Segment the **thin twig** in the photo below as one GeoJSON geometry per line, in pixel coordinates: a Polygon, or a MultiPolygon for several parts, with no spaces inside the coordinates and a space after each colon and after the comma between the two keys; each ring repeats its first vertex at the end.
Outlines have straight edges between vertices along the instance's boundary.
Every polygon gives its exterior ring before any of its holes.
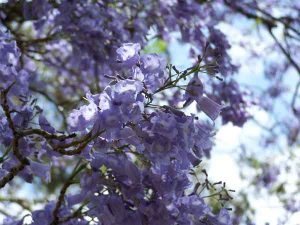
{"type": "Polygon", "coordinates": [[[65,195],[67,190],[70,185],[72,185],[72,182],[75,177],[79,172],[85,168],[86,168],[86,164],[84,164],[80,166],[79,167],[76,164],[75,168],[74,172],[72,174],[65,183],[62,188],[59,195],[58,200],[54,209],[53,214],[53,219],[50,225],[58,225],[59,223],[59,218],[58,216],[59,210],[64,201],[65,195]],[[78,167],[78,169],[76,169],[77,167],[78,167]]]}

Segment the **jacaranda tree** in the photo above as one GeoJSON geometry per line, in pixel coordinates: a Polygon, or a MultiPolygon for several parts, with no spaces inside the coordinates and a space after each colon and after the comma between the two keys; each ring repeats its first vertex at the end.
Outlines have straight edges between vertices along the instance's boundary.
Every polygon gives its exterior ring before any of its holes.
{"type": "MultiPolygon", "coordinates": [[[[10,0],[0,3],[0,131],[0,200],[9,210],[1,209],[4,225],[31,224],[37,225],[58,224],[144,225],[222,225],[252,223],[246,216],[246,208],[233,209],[233,192],[224,181],[216,182],[211,181],[202,161],[208,161],[213,147],[215,129],[228,123],[241,127],[252,118],[249,109],[253,106],[262,107],[272,115],[277,115],[272,102],[281,100],[282,93],[288,92],[291,102],[286,107],[289,120],[280,120],[278,126],[291,145],[298,145],[299,123],[300,114],[297,104],[300,82],[295,83],[295,90],[285,90],[282,86],[284,77],[290,70],[300,75],[299,47],[300,35],[300,2],[285,0],[240,0],[135,0],[125,1],[103,0],[10,0]],[[270,44],[276,57],[266,58],[265,73],[268,84],[260,94],[254,94],[251,88],[246,89],[235,78],[239,68],[230,58],[230,41],[220,29],[222,23],[236,24],[238,17],[252,21],[271,39],[270,44]],[[190,44],[190,57],[192,64],[187,68],[181,69],[169,62],[168,43],[174,33],[179,33],[180,42],[190,44]],[[27,198],[16,198],[15,193],[20,190],[27,194],[27,198]],[[217,200],[217,205],[210,202],[212,198],[217,200]]],[[[257,183],[266,187],[280,174],[277,167],[261,163],[263,174],[257,183]]],[[[276,130],[263,139],[276,144],[276,130]]],[[[260,59],[253,48],[248,50],[254,52],[252,57],[260,59]]]]}

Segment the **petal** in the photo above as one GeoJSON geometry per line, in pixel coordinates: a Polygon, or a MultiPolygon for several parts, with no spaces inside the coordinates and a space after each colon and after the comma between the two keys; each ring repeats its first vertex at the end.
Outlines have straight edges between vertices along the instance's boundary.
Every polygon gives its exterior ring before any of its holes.
{"type": "Polygon", "coordinates": [[[223,107],[214,101],[209,98],[205,96],[202,96],[201,98],[197,100],[197,102],[200,108],[207,116],[213,120],[215,120],[217,118],[221,111],[223,107]]]}
{"type": "Polygon", "coordinates": [[[51,167],[50,165],[47,165],[40,163],[32,161],[30,163],[30,167],[32,171],[33,174],[41,178],[46,182],[49,183],[51,179],[51,175],[50,171],[51,167]]]}

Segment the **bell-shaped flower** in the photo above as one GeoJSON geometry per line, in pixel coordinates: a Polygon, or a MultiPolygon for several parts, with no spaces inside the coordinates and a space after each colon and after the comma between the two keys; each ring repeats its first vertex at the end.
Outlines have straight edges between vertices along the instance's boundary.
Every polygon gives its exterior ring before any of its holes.
{"type": "Polygon", "coordinates": [[[214,120],[217,118],[221,111],[223,107],[214,101],[207,97],[203,95],[204,93],[204,86],[200,79],[199,78],[197,73],[195,73],[193,78],[190,81],[187,86],[186,91],[184,97],[185,101],[184,106],[185,107],[189,105],[195,100],[200,108],[210,119],[214,120]]]}

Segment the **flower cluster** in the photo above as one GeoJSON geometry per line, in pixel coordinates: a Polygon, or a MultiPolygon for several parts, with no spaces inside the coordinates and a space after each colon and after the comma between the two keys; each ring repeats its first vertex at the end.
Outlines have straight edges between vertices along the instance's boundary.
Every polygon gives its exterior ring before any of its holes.
{"type": "MultiPolygon", "coordinates": [[[[144,1],[95,1],[89,0],[61,1],[33,0],[35,1],[8,1],[2,13],[7,25],[11,22],[9,15],[13,13],[20,21],[30,23],[32,31],[30,35],[31,39],[25,38],[19,38],[19,42],[22,46],[23,57],[26,64],[40,62],[57,73],[52,73],[51,86],[42,75],[38,74],[37,83],[31,82],[34,88],[40,90],[41,83],[54,100],[60,101],[57,95],[62,94],[69,101],[73,101],[79,96],[83,96],[87,91],[98,92],[110,82],[104,75],[113,75],[116,67],[113,61],[116,48],[126,41],[141,43],[144,47],[147,43],[147,36],[150,27],[156,31],[158,37],[166,41],[170,39],[170,32],[179,31],[181,35],[181,40],[193,44],[198,51],[202,52],[206,49],[205,62],[214,65],[213,73],[221,72],[225,77],[237,69],[232,64],[227,52],[230,47],[223,33],[216,28],[217,24],[214,20],[221,20],[218,8],[210,5],[200,4],[196,1],[154,1],[150,0],[144,1]],[[55,91],[51,88],[55,86],[55,91]]],[[[13,31],[17,37],[27,37],[26,31],[21,29],[13,31]]],[[[147,56],[145,62],[151,60],[151,56],[147,56]]],[[[143,69],[147,69],[147,62],[143,69]]],[[[125,58],[116,60],[127,60],[125,58]]]]}
{"type": "MultiPolygon", "coordinates": [[[[30,107],[29,101],[24,101],[21,112],[11,113],[18,106],[7,102],[8,96],[20,94],[12,91],[18,84],[18,79],[22,78],[22,71],[18,71],[18,77],[12,77],[12,84],[2,89],[2,108],[6,117],[1,122],[1,129],[9,129],[1,143],[9,149],[1,173],[1,181],[2,187],[15,176],[20,176],[29,183],[35,175],[47,182],[51,181],[50,165],[44,162],[51,160],[54,164],[56,159],[65,155],[78,155],[85,163],[75,168],[70,178],[63,188],[57,201],[51,201],[43,209],[32,212],[32,224],[85,224],[89,219],[96,219],[103,225],[130,224],[213,224],[228,225],[231,221],[225,208],[217,215],[213,214],[210,208],[201,196],[194,192],[187,194],[192,185],[189,175],[190,170],[199,164],[204,156],[208,156],[212,147],[212,128],[192,114],[187,115],[178,109],[168,106],[149,107],[154,97],[169,84],[165,62],[159,55],[153,54],[139,55],[140,44],[127,43],[117,49],[117,64],[122,70],[114,76],[110,76],[110,83],[98,94],[88,93],[85,99],[89,102],[70,113],[68,120],[70,135],[61,134],[49,123],[38,106],[38,112],[30,107]],[[67,195],[66,190],[78,173],[81,173],[80,191],[67,195]],[[73,212],[78,204],[83,204],[80,209],[87,209],[84,213],[86,217],[82,217],[81,211],[77,214],[73,212]],[[30,124],[38,114],[38,126],[33,128],[30,124]]],[[[212,120],[216,119],[222,107],[203,94],[202,82],[195,74],[188,85],[183,99],[186,105],[195,100],[199,106],[212,120]]],[[[7,218],[4,224],[16,224],[22,222],[7,218]]]]}
{"type": "Polygon", "coordinates": [[[229,80],[219,84],[214,84],[215,95],[214,98],[218,98],[216,100],[222,103],[226,107],[223,107],[221,115],[223,123],[231,122],[237,126],[243,126],[246,121],[251,117],[248,111],[248,108],[257,103],[253,100],[251,100],[251,93],[247,91],[242,91],[237,82],[233,80],[229,80]]]}

